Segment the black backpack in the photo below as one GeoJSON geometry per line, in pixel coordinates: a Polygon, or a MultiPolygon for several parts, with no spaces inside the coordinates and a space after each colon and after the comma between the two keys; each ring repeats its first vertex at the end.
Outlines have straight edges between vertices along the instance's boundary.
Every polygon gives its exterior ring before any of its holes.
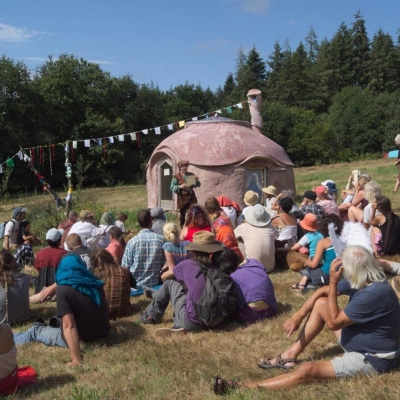
{"type": "Polygon", "coordinates": [[[210,269],[198,262],[200,268],[196,276],[196,280],[200,275],[204,275],[205,281],[204,291],[197,303],[191,300],[199,320],[204,326],[209,328],[214,327],[221,323],[233,315],[237,308],[238,299],[236,290],[234,286],[233,279],[226,273],[219,269],[210,269]]]}

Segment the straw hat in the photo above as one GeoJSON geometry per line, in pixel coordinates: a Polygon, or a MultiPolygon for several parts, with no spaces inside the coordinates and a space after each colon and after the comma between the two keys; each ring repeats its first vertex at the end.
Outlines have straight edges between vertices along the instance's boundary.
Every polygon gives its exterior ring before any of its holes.
{"type": "Polygon", "coordinates": [[[258,203],[259,197],[259,195],[253,191],[252,190],[248,190],[245,194],[243,199],[244,203],[248,206],[253,206],[258,203]]]}
{"type": "Polygon", "coordinates": [[[258,227],[262,227],[268,225],[271,221],[271,217],[266,208],[260,204],[256,204],[255,206],[249,208],[246,213],[245,215],[245,219],[248,224],[258,227]]]}
{"type": "Polygon", "coordinates": [[[311,213],[306,213],[302,221],[299,222],[300,226],[304,229],[308,231],[317,231],[318,229],[318,225],[317,216],[311,213]]]}
{"type": "Polygon", "coordinates": [[[204,252],[205,253],[214,253],[222,250],[224,247],[223,243],[216,240],[214,234],[208,231],[199,231],[193,234],[193,242],[185,246],[187,250],[204,252]]]}
{"type": "Polygon", "coordinates": [[[90,210],[82,210],[81,212],[80,210],[79,217],[82,221],[83,220],[93,217],[94,217],[94,212],[90,210]]]}
{"type": "Polygon", "coordinates": [[[262,188],[262,191],[267,194],[269,194],[273,196],[276,196],[276,191],[277,191],[276,187],[275,187],[271,185],[270,186],[262,188]]]}

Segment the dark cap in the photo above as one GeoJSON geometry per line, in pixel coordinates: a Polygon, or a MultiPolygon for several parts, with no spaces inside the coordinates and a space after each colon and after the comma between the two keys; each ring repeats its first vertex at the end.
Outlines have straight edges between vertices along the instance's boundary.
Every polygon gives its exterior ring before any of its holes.
{"type": "Polygon", "coordinates": [[[302,196],[304,197],[311,200],[316,200],[317,196],[317,194],[313,191],[305,191],[304,195],[302,196]]]}

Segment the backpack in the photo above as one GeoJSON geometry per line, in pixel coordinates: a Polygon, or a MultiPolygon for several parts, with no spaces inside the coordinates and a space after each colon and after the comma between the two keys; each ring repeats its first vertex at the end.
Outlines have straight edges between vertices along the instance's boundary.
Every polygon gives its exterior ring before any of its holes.
{"type": "Polygon", "coordinates": [[[11,221],[12,223],[13,221],[14,226],[13,231],[15,228],[15,222],[12,220],[9,220],[5,221],[1,223],[0,224],[0,239],[4,239],[5,230],[7,223],[11,221]]]}
{"type": "Polygon", "coordinates": [[[204,291],[197,303],[192,300],[195,311],[200,322],[207,327],[214,327],[221,323],[233,315],[237,308],[238,299],[236,290],[234,286],[233,279],[226,273],[219,269],[210,269],[198,262],[200,269],[196,275],[196,279],[203,274],[205,279],[205,284],[204,291]]]}

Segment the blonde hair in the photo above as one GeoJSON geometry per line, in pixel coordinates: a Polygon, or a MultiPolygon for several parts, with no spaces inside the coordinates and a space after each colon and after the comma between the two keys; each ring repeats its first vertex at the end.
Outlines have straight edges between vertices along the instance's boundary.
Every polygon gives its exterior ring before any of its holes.
{"type": "Polygon", "coordinates": [[[369,181],[371,182],[366,183],[364,187],[364,198],[370,203],[375,202],[376,198],[382,195],[380,186],[375,182],[373,181],[369,181]]]}
{"type": "Polygon", "coordinates": [[[166,239],[176,245],[179,241],[179,230],[175,223],[171,222],[168,222],[164,224],[163,229],[163,234],[166,239]]]}
{"type": "Polygon", "coordinates": [[[363,186],[367,183],[371,181],[371,177],[367,174],[360,174],[358,178],[358,184],[362,186],[363,186]]]}
{"type": "Polygon", "coordinates": [[[346,248],[342,256],[342,263],[344,268],[343,273],[344,278],[349,281],[351,288],[359,290],[373,282],[382,282],[386,280],[386,277],[383,269],[370,252],[364,247],[358,245],[354,245],[346,248]]]}

